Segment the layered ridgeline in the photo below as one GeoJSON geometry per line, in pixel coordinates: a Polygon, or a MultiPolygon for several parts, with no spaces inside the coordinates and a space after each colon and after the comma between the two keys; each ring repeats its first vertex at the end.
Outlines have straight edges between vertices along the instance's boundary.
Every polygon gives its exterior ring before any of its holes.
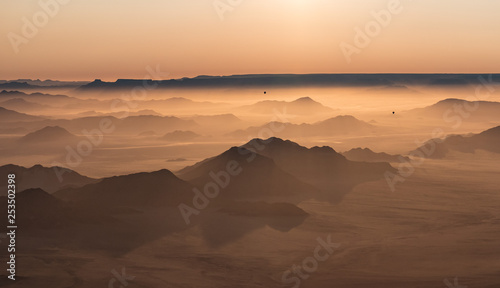
{"type": "Polygon", "coordinates": [[[18,143],[23,144],[31,144],[35,145],[50,142],[57,142],[62,143],[72,142],[80,140],[80,137],[76,136],[65,129],[61,127],[57,126],[48,126],[41,129],[27,134],[19,139],[18,138],[18,143]]]}
{"type": "MultiPolygon", "coordinates": [[[[201,128],[199,124],[192,120],[187,120],[172,116],[158,116],[148,115],[130,116],[123,118],[119,118],[112,116],[94,116],[71,119],[46,119],[15,112],[16,114],[11,113],[15,111],[10,111],[12,116],[7,114],[4,121],[9,121],[11,127],[18,127],[33,130],[37,130],[49,126],[57,126],[65,129],[72,133],[78,134],[82,134],[82,131],[89,131],[95,129],[101,130],[101,133],[133,134],[134,135],[145,131],[145,129],[157,131],[159,133],[165,133],[172,132],[176,130],[187,130],[201,128]]],[[[0,122],[2,122],[2,108],[0,108],[0,122]]]]}
{"type": "Polygon", "coordinates": [[[333,202],[340,201],[345,194],[349,192],[358,184],[383,178],[385,172],[390,171],[392,172],[396,170],[388,163],[370,163],[350,161],[332,148],[327,146],[319,147],[307,148],[291,141],[286,141],[276,137],[265,140],[261,139],[254,139],[241,147],[243,147],[261,155],[268,157],[274,161],[278,166],[298,179],[315,187],[320,190],[319,198],[333,202]]]}
{"type": "Polygon", "coordinates": [[[180,170],[176,175],[167,170],[110,177],[97,180],[88,178],[69,170],[59,179],[55,169],[38,166],[27,168],[11,165],[2,167],[6,173],[15,173],[19,183],[31,184],[18,189],[36,188],[19,193],[18,199],[27,210],[19,223],[26,227],[26,233],[47,241],[52,241],[56,246],[67,245],[85,249],[105,249],[111,253],[124,253],[169,234],[199,227],[203,237],[210,246],[218,246],[227,244],[260,227],[267,226],[280,231],[288,231],[300,225],[309,214],[294,204],[309,199],[322,199],[330,201],[338,201],[357,184],[381,178],[384,172],[394,170],[388,163],[366,163],[349,161],[329,147],[316,147],[309,149],[292,142],[272,138],[267,140],[255,139],[240,147],[234,147],[221,154],[180,170]],[[51,229],[52,233],[42,233],[43,229],[51,229]],[[52,195],[46,191],[55,191],[52,195]]]}
{"type": "Polygon", "coordinates": [[[334,112],[334,109],[325,106],[309,97],[303,97],[289,102],[285,101],[281,101],[271,100],[261,101],[254,104],[240,107],[235,110],[241,113],[254,114],[271,115],[278,113],[276,111],[283,113],[294,115],[307,115],[326,114],[334,112]]]}
{"type": "Polygon", "coordinates": [[[264,200],[276,202],[281,201],[296,203],[302,200],[314,197],[318,191],[316,188],[299,180],[276,165],[273,160],[263,155],[255,154],[243,147],[234,147],[221,154],[180,170],[176,173],[180,178],[190,182],[201,190],[207,189],[211,189],[210,186],[215,187],[214,184],[221,188],[221,196],[216,197],[218,201],[229,199],[232,200],[250,200],[259,201],[264,200]]]}
{"type": "Polygon", "coordinates": [[[30,115],[12,110],[7,109],[3,107],[0,107],[0,123],[17,122],[24,122],[37,121],[44,120],[45,118],[37,116],[30,115]]]}
{"type": "MultiPolygon", "coordinates": [[[[496,81],[500,75],[496,74],[486,74],[482,75],[474,74],[252,74],[250,75],[214,76],[199,76],[192,78],[187,78],[155,81],[151,80],[147,80],[147,85],[155,85],[158,89],[179,88],[201,88],[234,87],[242,88],[285,87],[388,87],[407,85],[458,86],[477,85],[479,76],[496,81]]],[[[144,80],[136,79],[119,79],[114,82],[107,82],[97,79],[90,83],[81,86],[77,89],[82,92],[91,91],[107,91],[129,89],[143,85],[144,80]]]]}
{"type": "Polygon", "coordinates": [[[348,160],[362,162],[403,162],[410,161],[410,158],[400,155],[393,155],[383,152],[375,152],[367,148],[354,148],[350,150],[342,153],[348,160]]]}
{"type": "Polygon", "coordinates": [[[190,131],[184,131],[176,130],[176,131],[168,133],[167,133],[158,139],[163,140],[169,142],[185,142],[190,141],[201,140],[202,136],[194,132],[190,131]]]}
{"type": "Polygon", "coordinates": [[[22,98],[14,98],[12,99],[6,100],[2,102],[0,102],[0,107],[3,107],[7,109],[14,110],[18,112],[27,113],[39,113],[45,110],[50,109],[53,107],[47,105],[41,104],[34,102],[28,101],[22,98]]]}
{"type": "Polygon", "coordinates": [[[153,131],[159,135],[173,132],[177,130],[184,131],[191,131],[204,133],[208,131],[211,133],[226,133],[244,124],[243,121],[232,114],[223,114],[202,116],[198,115],[186,117],[162,116],[152,110],[140,110],[136,112],[101,113],[93,111],[71,115],[74,116],[81,116],[68,119],[49,119],[42,117],[17,112],[0,107],[0,123],[8,123],[9,130],[0,128],[0,133],[16,132],[29,130],[33,131],[52,126],[63,128],[71,133],[78,134],[84,134],[85,131],[89,132],[96,129],[105,134],[111,133],[121,135],[135,135],[147,131],[153,131]]]}
{"type": "Polygon", "coordinates": [[[221,186],[225,185],[224,192],[232,198],[241,199],[283,198],[294,202],[313,198],[335,202],[339,200],[355,186],[361,183],[382,178],[385,172],[396,170],[387,163],[367,163],[350,161],[330,147],[314,147],[309,149],[290,141],[286,141],[279,138],[271,138],[266,140],[260,139],[254,139],[240,147],[234,147],[218,156],[207,159],[192,166],[184,168],[177,173],[179,177],[192,183],[201,189],[208,183],[216,182],[221,186]]]}
{"type": "Polygon", "coordinates": [[[376,131],[377,127],[354,117],[349,115],[344,115],[331,118],[311,124],[304,123],[302,124],[297,124],[278,122],[271,122],[261,126],[248,128],[243,130],[237,130],[226,135],[228,136],[240,139],[241,138],[247,138],[249,134],[257,137],[261,131],[265,130],[272,129],[276,137],[285,138],[310,137],[325,137],[343,135],[350,135],[369,134],[376,131]]]}
{"type": "MultiPolygon", "coordinates": [[[[97,182],[98,180],[84,176],[70,169],[59,167],[44,167],[40,165],[35,165],[28,168],[16,165],[9,164],[0,167],[0,174],[2,175],[15,174],[17,179],[16,187],[18,191],[21,191],[32,188],[40,188],[47,192],[52,193],[64,188],[71,187],[81,187],[88,184],[97,182]]],[[[6,189],[2,189],[2,191],[6,191],[6,189]]]]}
{"type": "MultiPolygon", "coordinates": [[[[67,229],[73,229],[82,225],[92,224],[97,225],[104,224],[110,220],[107,216],[90,213],[85,209],[80,209],[70,205],[39,188],[31,188],[16,193],[16,223],[23,228],[23,235],[32,234],[36,235],[38,231],[39,238],[44,237],[40,230],[46,229],[55,232],[55,229],[61,229],[60,232],[56,232],[53,236],[61,241],[72,239],[71,232],[67,229]]],[[[0,201],[7,203],[8,196],[0,196],[0,201]]]]}
{"type": "Polygon", "coordinates": [[[404,114],[411,117],[422,118],[426,119],[430,118],[443,120],[452,123],[459,121],[461,119],[468,121],[493,121],[498,123],[500,120],[500,102],[484,101],[471,101],[452,98],[448,98],[426,107],[413,109],[405,112],[404,114]]]}
{"type": "Polygon", "coordinates": [[[190,198],[192,186],[178,178],[174,174],[167,170],[161,170],[155,172],[145,173],[147,172],[105,178],[96,183],[77,188],[63,189],[53,194],[59,198],[82,205],[88,205],[93,209],[110,209],[118,207],[156,207],[175,206],[184,201],[186,201],[190,198]],[[100,199],[96,203],[95,199],[100,199]]]}
{"type": "Polygon", "coordinates": [[[447,157],[453,151],[464,153],[474,153],[478,150],[483,150],[495,153],[500,153],[500,126],[498,126],[482,132],[478,134],[466,135],[450,135],[443,139],[432,139],[428,141],[423,145],[410,153],[424,157],[439,159],[447,157]],[[427,153],[422,153],[423,150],[427,153]]]}
{"type": "Polygon", "coordinates": [[[19,199],[25,207],[39,206],[31,211],[24,211],[26,217],[20,219],[19,224],[26,228],[26,232],[55,245],[75,246],[80,249],[104,249],[110,253],[122,254],[169,234],[199,227],[203,232],[202,238],[211,246],[219,246],[235,240],[259,227],[267,226],[280,231],[288,231],[301,224],[308,214],[304,211],[291,203],[271,203],[271,197],[264,197],[267,201],[254,201],[262,197],[249,195],[249,201],[238,200],[225,193],[220,193],[218,201],[206,196],[191,183],[178,178],[167,169],[153,172],[138,173],[101,179],[97,182],[83,186],[62,189],[51,195],[40,190],[34,191],[24,191],[19,194],[28,196],[19,199]],[[40,219],[35,226],[28,223],[33,218],[40,219]],[[42,233],[40,229],[51,229],[51,233],[42,233]]]}
{"type": "Polygon", "coordinates": [[[53,114],[62,115],[79,113],[87,111],[87,113],[104,113],[111,110],[123,114],[123,111],[129,111],[136,114],[139,110],[153,110],[166,114],[187,115],[192,115],[193,111],[197,111],[197,113],[206,113],[215,114],[226,113],[230,105],[225,103],[202,101],[196,101],[181,97],[172,97],[164,99],[146,99],[136,100],[124,99],[121,94],[113,95],[113,98],[106,97],[90,98],[87,96],[79,98],[77,97],[58,94],[34,93],[29,93],[13,90],[12,91],[4,90],[0,92],[0,106],[9,109],[24,112],[34,108],[36,104],[40,105],[37,113],[46,112],[53,114]]]}

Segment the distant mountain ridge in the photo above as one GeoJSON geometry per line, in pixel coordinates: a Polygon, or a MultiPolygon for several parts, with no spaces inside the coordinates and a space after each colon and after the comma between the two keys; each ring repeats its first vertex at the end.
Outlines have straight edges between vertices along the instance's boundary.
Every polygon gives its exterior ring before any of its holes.
{"type": "Polygon", "coordinates": [[[159,138],[162,140],[173,142],[194,141],[192,140],[200,139],[201,135],[198,134],[191,131],[186,131],[176,130],[176,131],[168,133],[161,137],[159,138]]]}
{"type": "Polygon", "coordinates": [[[18,112],[13,110],[5,109],[7,108],[0,107],[0,122],[23,122],[38,121],[46,119],[42,117],[40,117],[18,112]]]}
{"type": "Polygon", "coordinates": [[[373,162],[395,162],[410,161],[410,158],[400,155],[391,155],[384,152],[377,153],[373,151],[368,148],[354,148],[350,150],[342,153],[346,158],[352,161],[373,162]]]}
{"type": "Polygon", "coordinates": [[[287,114],[300,115],[323,114],[332,113],[334,109],[325,106],[320,103],[315,101],[309,97],[304,97],[291,101],[285,101],[269,100],[261,101],[251,105],[243,106],[236,109],[246,113],[261,114],[275,114],[275,111],[286,111],[287,114]]]}
{"type": "MultiPolygon", "coordinates": [[[[488,79],[491,74],[255,74],[251,75],[211,76],[199,76],[192,78],[188,78],[164,80],[146,80],[147,85],[157,84],[159,88],[190,88],[203,87],[207,88],[226,87],[282,87],[286,86],[291,87],[316,86],[353,86],[358,87],[385,86],[410,84],[419,85],[448,85],[458,83],[465,85],[474,83],[478,83],[478,78],[482,76],[488,79]]],[[[136,79],[119,79],[114,82],[106,82],[96,79],[95,81],[79,87],[79,91],[92,90],[121,89],[126,89],[138,86],[142,86],[144,80],[136,79]]],[[[493,74],[492,77],[496,80],[500,78],[500,74],[493,74]]]]}
{"type": "Polygon", "coordinates": [[[403,113],[410,116],[423,117],[428,117],[444,119],[451,119],[457,113],[463,113],[460,115],[469,115],[468,117],[462,116],[468,121],[472,121],[476,120],[483,121],[500,121],[500,102],[486,101],[471,101],[454,98],[448,98],[426,107],[413,109],[403,113]]]}
{"type": "Polygon", "coordinates": [[[445,158],[449,152],[454,151],[465,153],[473,153],[477,150],[483,150],[495,153],[500,153],[500,125],[477,134],[469,135],[450,135],[443,139],[432,139],[428,141],[422,146],[411,152],[418,156],[420,151],[428,151],[429,147],[434,147],[430,155],[423,155],[424,157],[438,159],[445,158]]]}
{"type": "Polygon", "coordinates": [[[29,133],[22,137],[18,140],[20,143],[35,144],[46,142],[63,141],[63,142],[75,140],[80,139],[76,135],[72,134],[65,129],[61,127],[57,126],[47,126],[39,130],[29,133]]]}
{"type": "Polygon", "coordinates": [[[238,130],[227,134],[228,136],[246,138],[249,136],[254,137],[258,136],[259,132],[270,127],[279,127],[274,133],[276,137],[286,138],[299,137],[311,137],[320,136],[324,137],[328,136],[367,133],[373,132],[378,127],[358,119],[350,115],[341,115],[311,124],[304,123],[302,124],[297,124],[277,122],[271,122],[261,126],[248,128],[243,130],[238,130]]]}

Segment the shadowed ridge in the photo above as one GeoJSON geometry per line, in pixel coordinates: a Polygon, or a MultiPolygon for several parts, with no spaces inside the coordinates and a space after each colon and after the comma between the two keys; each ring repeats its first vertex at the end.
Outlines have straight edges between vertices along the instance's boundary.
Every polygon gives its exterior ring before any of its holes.
{"type": "Polygon", "coordinates": [[[274,137],[266,140],[260,139],[253,139],[241,147],[253,150],[262,155],[273,159],[277,166],[302,181],[318,188],[322,191],[321,197],[325,200],[332,202],[337,202],[355,186],[364,182],[377,180],[383,178],[384,172],[396,170],[386,162],[376,163],[354,162],[348,160],[342,155],[330,147],[314,147],[309,149],[291,141],[285,141],[279,138],[274,137]]]}
{"type": "Polygon", "coordinates": [[[37,164],[29,168],[24,167],[12,164],[7,164],[9,165],[0,166],[0,174],[5,175],[14,173],[16,176],[16,184],[19,191],[34,188],[40,188],[47,192],[52,193],[61,189],[71,187],[80,187],[88,184],[97,182],[98,180],[84,176],[72,170],[65,168],[54,166],[56,167],[45,167],[39,164],[37,164]]]}
{"type": "Polygon", "coordinates": [[[484,131],[478,134],[477,133],[477,137],[495,138],[500,138],[500,126],[498,126],[484,131]]]}
{"type": "Polygon", "coordinates": [[[294,203],[298,203],[299,200],[310,198],[317,192],[316,188],[301,181],[278,167],[273,160],[265,156],[258,154],[244,147],[233,147],[219,155],[202,161],[192,166],[187,167],[178,172],[179,177],[191,183],[202,190],[209,183],[219,183],[220,191],[220,195],[213,201],[242,200],[277,202],[284,201],[294,203]],[[220,175],[226,175],[226,177],[220,175]]]}
{"type": "Polygon", "coordinates": [[[100,182],[77,188],[63,189],[53,194],[59,198],[84,205],[92,205],[92,207],[99,209],[107,209],[111,207],[141,207],[170,206],[177,205],[183,201],[188,201],[191,196],[191,185],[178,178],[169,170],[164,169],[153,172],[144,172],[127,175],[117,176],[102,179],[100,182]]]}

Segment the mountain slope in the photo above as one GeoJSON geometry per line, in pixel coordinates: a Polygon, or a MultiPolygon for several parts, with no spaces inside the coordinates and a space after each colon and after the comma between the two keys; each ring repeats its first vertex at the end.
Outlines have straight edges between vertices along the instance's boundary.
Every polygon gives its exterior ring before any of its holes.
{"type": "Polygon", "coordinates": [[[18,111],[11,110],[1,107],[0,108],[0,122],[26,122],[43,120],[45,118],[39,117],[17,112],[18,111]]]}
{"type": "Polygon", "coordinates": [[[244,130],[238,130],[228,134],[227,135],[231,137],[240,138],[257,137],[261,131],[265,131],[273,127],[278,127],[272,130],[276,137],[284,138],[305,137],[314,137],[318,136],[325,137],[337,135],[364,134],[370,133],[376,130],[377,127],[349,115],[342,115],[311,124],[296,124],[276,122],[267,123],[266,125],[255,127],[251,127],[244,130]]]}
{"type": "MultiPolygon", "coordinates": [[[[72,170],[60,167],[45,167],[38,165],[28,168],[10,164],[8,165],[0,166],[0,175],[16,174],[16,183],[18,191],[20,191],[32,188],[40,188],[47,192],[52,193],[66,187],[79,187],[98,181],[96,180],[82,175],[72,170]]],[[[3,189],[1,190],[5,191],[7,190],[3,189]]]]}
{"type": "Polygon", "coordinates": [[[321,103],[315,101],[309,97],[303,97],[290,102],[284,101],[269,100],[258,102],[252,105],[249,105],[238,108],[239,111],[248,113],[257,114],[271,115],[275,113],[275,111],[286,111],[287,114],[298,115],[324,114],[333,112],[334,110],[321,104],[321,103]]]}
{"type": "Polygon", "coordinates": [[[438,118],[446,120],[450,119],[450,122],[457,115],[469,121],[500,121],[500,102],[482,101],[470,101],[452,98],[448,98],[426,107],[413,109],[405,112],[406,115],[414,117],[434,118],[438,118]]]}
{"type": "Polygon", "coordinates": [[[192,141],[200,138],[202,136],[191,131],[184,131],[176,130],[176,131],[168,133],[161,137],[159,139],[171,142],[179,142],[192,141]]]}
{"type": "Polygon", "coordinates": [[[128,175],[117,176],[103,179],[97,183],[88,185],[78,188],[71,188],[58,191],[54,195],[61,199],[89,207],[89,209],[109,209],[119,207],[155,207],[176,206],[182,202],[191,201],[193,194],[191,190],[193,186],[178,178],[168,170],[161,170],[156,172],[146,173],[147,172],[128,175]]]}
{"type": "MultiPolygon", "coordinates": [[[[41,229],[71,228],[76,224],[82,223],[97,222],[93,215],[87,215],[81,211],[69,207],[62,201],[49,194],[41,189],[38,188],[34,189],[29,189],[16,193],[16,224],[23,228],[25,233],[32,229],[36,230],[41,229]]],[[[7,196],[1,196],[0,201],[7,204],[7,196]]]]}
{"type": "Polygon", "coordinates": [[[184,168],[177,173],[181,179],[188,181],[202,190],[209,183],[217,183],[221,194],[216,198],[219,200],[236,199],[241,200],[250,200],[254,201],[259,200],[275,201],[285,199],[289,202],[294,202],[298,199],[302,199],[311,198],[317,191],[317,189],[299,180],[281,169],[269,158],[261,155],[255,154],[244,148],[234,147],[215,157],[207,159],[192,166],[184,168]]]}
{"type": "Polygon", "coordinates": [[[409,161],[410,159],[401,155],[391,155],[383,152],[377,153],[373,151],[368,148],[354,148],[341,154],[347,158],[347,159],[352,161],[371,162],[394,162],[409,161]]]}
{"type": "Polygon", "coordinates": [[[0,106],[5,108],[8,109],[19,111],[32,112],[33,110],[38,111],[46,109],[51,108],[50,106],[28,101],[22,98],[13,98],[8,100],[7,100],[0,103],[0,106]]]}
{"type": "Polygon", "coordinates": [[[422,154],[424,157],[438,159],[445,158],[449,152],[454,151],[465,153],[473,153],[477,150],[483,150],[495,153],[500,153],[500,125],[477,134],[469,135],[452,135],[448,136],[444,139],[432,139],[428,141],[422,146],[409,153],[422,154]],[[426,154],[418,152],[422,151],[428,151],[432,147],[431,153],[426,154]]]}
{"type": "Polygon", "coordinates": [[[287,141],[277,138],[271,138],[266,140],[260,139],[254,139],[242,146],[272,159],[276,164],[285,171],[296,177],[300,180],[319,188],[323,192],[323,196],[332,201],[337,201],[355,186],[363,182],[376,180],[382,178],[385,172],[396,170],[387,163],[367,163],[350,161],[330,147],[314,147],[309,149],[291,141],[287,141]]]}
{"type": "Polygon", "coordinates": [[[55,142],[64,143],[74,141],[76,141],[80,138],[77,136],[72,134],[65,129],[58,126],[47,126],[41,129],[27,134],[19,139],[19,143],[28,144],[34,144],[50,142],[55,142]]]}

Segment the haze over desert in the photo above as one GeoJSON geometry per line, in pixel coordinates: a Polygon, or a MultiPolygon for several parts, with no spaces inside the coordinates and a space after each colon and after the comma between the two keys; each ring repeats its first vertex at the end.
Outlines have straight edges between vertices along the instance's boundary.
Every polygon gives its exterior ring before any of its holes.
{"type": "Polygon", "coordinates": [[[491,288],[500,286],[500,97],[498,4],[488,1],[320,1],[255,0],[251,1],[93,1],[40,0],[2,3],[1,51],[0,86],[0,198],[6,217],[0,232],[0,254],[4,267],[0,272],[0,287],[128,287],[214,287],[321,287],[491,288]]]}

